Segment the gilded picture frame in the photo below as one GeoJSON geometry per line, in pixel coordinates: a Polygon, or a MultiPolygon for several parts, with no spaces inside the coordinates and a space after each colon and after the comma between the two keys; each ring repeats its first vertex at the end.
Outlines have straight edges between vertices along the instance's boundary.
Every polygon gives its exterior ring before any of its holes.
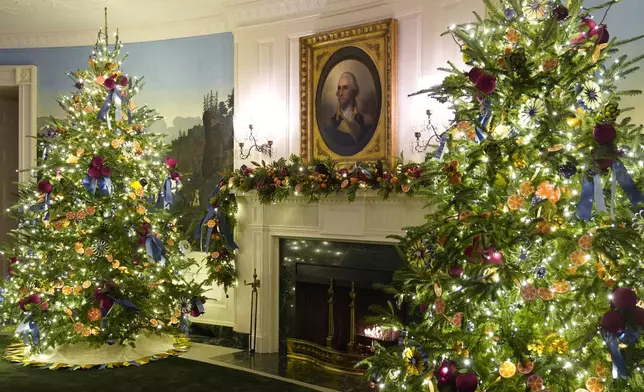
{"type": "Polygon", "coordinates": [[[331,157],[336,163],[349,165],[357,161],[366,162],[381,160],[392,163],[396,154],[396,133],[397,29],[397,19],[387,19],[361,25],[307,36],[300,39],[301,153],[302,160],[309,163],[312,159],[331,157]]]}

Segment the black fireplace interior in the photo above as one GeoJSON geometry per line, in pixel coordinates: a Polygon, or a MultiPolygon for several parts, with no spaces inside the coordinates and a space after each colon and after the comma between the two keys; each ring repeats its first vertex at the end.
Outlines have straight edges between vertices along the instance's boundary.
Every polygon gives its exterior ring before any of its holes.
{"type": "Polygon", "coordinates": [[[285,354],[287,338],[293,338],[305,340],[325,346],[328,334],[329,309],[328,303],[330,283],[333,278],[334,304],[333,308],[334,322],[334,336],[332,348],[342,351],[346,351],[350,336],[350,293],[353,285],[355,289],[355,322],[356,330],[359,334],[367,326],[364,321],[365,317],[374,314],[368,309],[372,305],[384,305],[394,298],[373,286],[377,284],[389,284],[392,280],[393,272],[403,266],[404,262],[394,246],[381,244],[359,243],[304,239],[280,239],[280,352],[285,354]]]}

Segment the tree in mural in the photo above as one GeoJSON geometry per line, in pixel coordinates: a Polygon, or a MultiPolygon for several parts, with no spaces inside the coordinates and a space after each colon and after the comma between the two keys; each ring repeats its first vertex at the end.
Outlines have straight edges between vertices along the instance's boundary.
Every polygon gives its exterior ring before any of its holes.
{"type": "Polygon", "coordinates": [[[161,117],[146,106],[136,108],[134,101],[143,81],[122,72],[122,45],[117,36],[114,45],[109,46],[107,32],[101,33],[88,61],[90,67],[69,74],[78,91],[57,100],[67,116],[65,123],[52,120],[39,141],[41,153],[37,167],[32,172],[40,178],[38,182],[21,184],[19,204],[9,210],[19,221],[19,228],[12,233],[15,242],[4,247],[3,253],[12,260],[9,279],[4,282],[4,307],[2,319],[20,322],[17,332],[32,349],[37,351],[70,343],[88,342],[95,346],[114,343],[127,344],[135,342],[137,335],[146,330],[172,331],[181,326],[185,332],[187,315],[199,316],[203,311],[202,287],[184,277],[184,272],[195,262],[185,257],[189,247],[178,230],[175,217],[168,211],[174,190],[181,185],[176,160],[164,157],[165,146],[162,136],[148,133],[145,128],[161,117]]]}
{"type": "Polygon", "coordinates": [[[520,391],[644,391],[644,340],[639,336],[644,323],[644,277],[641,258],[644,251],[641,210],[643,199],[637,184],[642,184],[642,126],[633,126],[620,105],[621,98],[641,92],[620,90],[614,83],[640,68],[635,64],[644,58],[616,57],[619,47],[633,41],[610,39],[608,26],[590,15],[595,12],[602,18],[618,0],[583,9],[583,0],[503,0],[500,7],[487,0],[488,17],[469,24],[454,26],[447,32],[459,45],[468,68],[463,71],[451,63],[443,83],[427,91],[431,97],[450,105],[454,113],[453,127],[442,136],[437,159],[428,160],[422,167],[423,178],[435,181],[430,197],[433,207],[424,226],[410,228],[400,244],[406,251],[408,266],[396,274],[390,291],[409,303],[415,314],[415,321],[403,326],[394,316],[383,311],[377,323],[406,331],[404,343],[392,349],[378,348],[376,355],[367,361],[373,382],[383,391],[515,392],[520,391]]]}

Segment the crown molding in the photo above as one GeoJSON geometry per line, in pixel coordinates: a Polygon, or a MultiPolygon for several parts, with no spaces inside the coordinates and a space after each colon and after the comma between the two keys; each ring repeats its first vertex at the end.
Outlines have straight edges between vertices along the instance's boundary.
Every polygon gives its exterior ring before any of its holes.
{"type": "MultiPolygon", "coordinates": [[[[120,35],[125,38],[126,42],[142,42],[199,36],[227,32],[234,32],[240,29],[251,29],[255,27],[264,27],[274,24],[282,24],[323,14],[335,14],[343,10],[352,11],[361,7],[377,5],[398,0],[255,0],[239,1],[229,0],[223,4],[218,14],[196,19],[136,27],[129,27],[119,28],[120,35]]],[[[22,34],[0,34],[0,49],[17,48],[82,46],[92,45],[96,42],[97,30],[45,32],[22,34]]]]}

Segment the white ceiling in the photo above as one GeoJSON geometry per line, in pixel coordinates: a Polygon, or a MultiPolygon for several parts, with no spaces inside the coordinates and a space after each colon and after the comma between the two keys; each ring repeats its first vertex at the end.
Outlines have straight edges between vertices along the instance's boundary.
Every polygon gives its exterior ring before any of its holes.
{"type": "Polygon", "coordinates": [[[258,2],[258,0],[0,0],[0,34],[22,34],[95,30],[103,25],[104,7],[108,7],[109,24],[120,28],[136,28],[169,23],[199,19],[222,14],[228,8],[249,3],[258,2]]]}

